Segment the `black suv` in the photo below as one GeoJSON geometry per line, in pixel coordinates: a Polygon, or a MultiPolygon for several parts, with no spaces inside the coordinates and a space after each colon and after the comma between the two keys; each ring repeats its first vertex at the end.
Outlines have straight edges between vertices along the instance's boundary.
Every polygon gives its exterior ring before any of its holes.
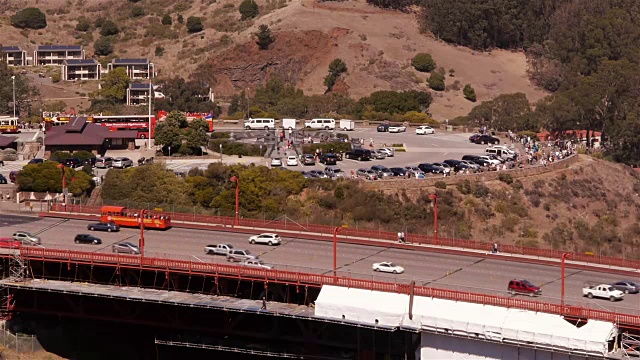
{"type": "Polygon", "coordinates": [[[394,175],[394,176],[398,176],[405,177],[407,174],[407,170],[403,168],[397,167],[393,167],[389,169],[394,175]]]}
{"type": "Polygon", "coordinates": [[[470,166],[465,164],[460,160],[456,160],[448,159],[450,160],[445,160],[444,163],[450,166],[456,172],[463,171],[469,169],[471,170],[470,166]]]}
{"type": "Polygon", "coordinates": [[[80,166],[82,166],[83,162],[79,159],[75,158],[69,158],[64,160],[64,165],[71,168],[76,168],[80,166]]]}
{"type": "Polygon", "coordinates": [[[388,132],[389,126],[391,125],[387,124],[382,124],[377,127],[377,132],[388,132]]]}
{"type": "Polygon", "coordinates": [[[320,158],[320,162],[326,165],[336,165],[338,160],[336,155],[332,153],[326,153],[328,154],[323,154],[320,158]]]}
{"type": "Polygon", "coordinates": [[[418,168],[424,172],[425,173],[439,174],[443,174],[445,171],[445,169],[439,166],[433,164],[427,163],[423,163],[418,165],[418,168]]]}
{"type": "Polygon", "coordinates": [[[1,174],[0,175],[0,184],[6,184],[8,183],[6,178],[1,174]]]}
{"type": "Polygon", "coordinates": [[[355,149],[351,151],[350,151],[345,154],[346,159],[356,159],[360,161],[369,160],[371,159],[371,152],[370,150],[362,149],[355,149]]]}
{"type": "Polygon", "coordinates": [[[78,244],[80,243],[89,244],[93,244],[97,245],[102,243],[101,239],[91,235],[87,234],[79,234],[75,236],[74,242],[78,244]]]}
{"type": "Polygon", "coordinates": [[[472,141],[476,144],[499,144],[500,140],[497,138],[487,134],[483,134],[483,135],[476,136],[472,141]]]}

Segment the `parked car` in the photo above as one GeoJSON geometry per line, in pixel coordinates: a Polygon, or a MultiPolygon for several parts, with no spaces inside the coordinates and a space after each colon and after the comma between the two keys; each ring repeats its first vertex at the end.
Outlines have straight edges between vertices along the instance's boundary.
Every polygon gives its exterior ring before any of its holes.
{"type": "Polygon", "coordinates": [[[13,239],[20,242],[25,245],[40,245],[41,241],[40,237],[34,235],[28,232],[24,231],[18,231],[13,233],[13,239]]]}
{"type": "Polygon", "coordinates": [[[75,243],[95,244],[95,245],[103,243],[102,242],[102,240],[92,235],[86,234],[79,234],[75,236],[75,243]]]}
{"type": "Polygon", "coordinates": [[[112,166],[113,164],[113,160],[115,160],[111,157],[103,157],[96,159],[95,166],[97,168],[108,168],[112,166]]]}
{"type": "Polygon", "coordinates": [[[477,144],[499,144],[501,140],[497,138],[487,134],[483,134],[475,137],[472,141],[473,142],[477,144]]]}
{"type": "Polygon", "coordinates": [[[327,165],[336,165],[338,160],[337,156],[335,154],[331,153],[326,153],[321,156],[319,161],[324,164],[327,165]]]}
{"type": "Polygon", "coordinates": [[[412,177],[416,177],[420,176],[420,174],[424,175],[424,173],[419,167],[415,166],[406,166],[405,169],[410,176],[412,177]]]}
{"type": "Polygon", "coordinates": [[[121,242],[112,245],[112,252],[117,253],[124,253],[136,255],[141,253],[140,248],[136,245],[130,242],[121,242]]]}
{"type": "Polygon", "coordinates": [[[281,243],[281,239],[279,235],[274,233],[261,233],[263,234],[256,235],[249,237],[249,242],[252,244],[266,244],[270,246],[276,245],[280,245],[281,243]]]}
{"type": "Polygon", "coordinates": [[[419,135],[435,134],[435,130],[432,127],[428,126],[420,126],[416,128],[416,134],[419,135]]]}
{"type": "Polygon", "coordinates": [[[361,168],[356,171],[356,175],[359,177],[365,178],[367,180],[374,180],[378,179],[378,177],[374,170],[363,168],[361,168]]]}
{"type": "Polygon", "coordinates": [[[402,125],[396,125],[392,126],[389,126],[388,131],[390,133],[395,133],[406,132],[406,127],[402,125]]]}
{"type": "Polygon", "coordinates": [[[466,160],[461,160],[462,163],[466,165],[470,168],[470,171],[477,172],[478,172],[481,170],[481,166],[478,164],[477,164],[474,162],[466,160]]]}
{"type": "Polygon", "coordinates": [[[8,182],[6,178],[5,179],[4,175],[0,174],[0,184],[8,184],[8,182]]]}
{"type": "Polygon", "coordinates": [[[391,170],[384,166],[380,165],[375,165],[371,167],[371,170],[375,171],[376,175],[380,178],[390,177],[394,176],[393,172],[391,170]]]}
{"type": "Polygon", "coordinates": [[[422,163],[418,165],[418,168],[427,174],[431,173],[432,174],[444,174],[446,170],[442,167],[429,163],[422,163]]]}
{"type": "Polygon", "coordinates": [[[322,170],[316,170],[318,169],[309,171],[309,173],[313,174],[314,177],[319,178],[329,178],[329,176],[322,170]]]}
{"type": "Polygon", "coordinates": [[[257,259],[257,256],[254,255],[248,250],[232,249],[227,255],[227,261],[234,262],[240,262],[251,259],[257,259]]]}
{"type": "Polygon", "coordinates": [[[445,163],[441,162],[436,162],[438,163],[433,163],[433,165],[441,167],[445,169],[445,173],[448,174],[454,171],[454,170],[452,167],[445,163]]]}
{"type": "Polygon", "coordinates": [[[640,285],[632,281],[628,280],[622,280],[611,284],[614,288],[623,292],[626,294],[632,293],[631,294],[639,293],[640,289],[640,285]]]}
{"type": "Polygon", "coordinates": [[[469,137],[469,141],[473,143],[475,143],[476,138],[477,138],[482,135],[480,134],[479,134],[475,133],[477,134],[473,134],[469,137]]]}
{"type": "Polygon", "coordinates": [[[282,166],[282,162],[281,158],[277,157],[271,159],[271,166],[274,167],[280,167],[282,166]]]}
{"type": "Polygon", "coordinates": [[[453,168],[453,171],[458,172],[466,170],[473,171],[468,165],[464,163],[460,160],[449,159],[444,161],[444,163],[448,165],[452,168],[453,168]]]}
{"type": "Polygon", "coordinates": [[[611,285],[605,284],[601,284],[597,285],[589,285],[585,286],[582,290],[583,296],[586,296],[591,299],[594,297],[609,299],[610,301],[623,300],[625,293],[622,291],[618,290],[611,285]]]}
{"type": "Polygon", "coordinates": [[[534,296],[541,295],[542,291],[540,287],[533,284],[527,280],[520,280],[514,279],[509,281],[507,289],[508,293],[512,295],[515,294],[525,294],[530,296],[534,296]]]}
{"type": "Polygon", "coordinates": [[[219,244],[215,245],[207,245],[204,250],[206,254],[223,255],[227,256],[229,252],[234,249],[233,245],[229,244],[219,244]]]}
{"type": "Polygon", "coordinates": [[[388,169],[395,175],[393,176],[398,176],[405,177],[407,174],[407,170],[403,168],[399,167],[393,167],[388,169]]]}
{"type": "Polygon", "coordinates": [[[390,127],[389,124],[382,124],[377,127],[377,132],[388,132],[390,127]]]}
{"type": "Polygon", "coordinates": [[[35,158],[31,159],[28,163],[29,164],[37,164],[44,163],[45,161],[45,159],[39,158],[35,158]]]}
{"type": "Polygon", "coordinates": [[[313,154],[304,154],[302,157],[302,164],[305,165],[315,165],[315,158],[313,154]]]}
{"type": "Polygon", "coordinates": [[[316,178],[315,174],[312,173],[307,171],[301,171],[301,173],[305,179],[307,179],[316,178]]]}
{"type": "Polygon", "coordinates": [[[346,153],[345,156],[348,159],[356,159],[360,161],[370,160],[372,158],[372,154],[370,150],[364,149],[353,149],[353,150],[346,153]]]}
{"type": "Polygon", "coordinates": [[[242,266],[245,266],[259,268],[269,270],[273,269],[273,267],[274,266],[265,264],[263,260],[259,259],[249,259],[242,262],[241,263],[242,266]]]}
{"type": "Polygon", "coordinates": [[[98,222],[100,223],[89,224],[87,227],[88,230],[93,231],[105,231],[110,232],[115,231],[119,231],[120,229],[119,225],[118,225],[113,222],[98,222]]]}
{"type": "Polygon", "coordinates": [[[74,158],[69,158],[64,160],[64,165],[71,168],[76,168],[82,166],[82,162],[83,163],[80,159],[74,158]]]}
{"type": "Polygon", "coordinates": [[[82,160],[82,166],[87,165],[92,166],[90,167],[95,167],[95,166],[97,159],[96,157],[92,157],[82,160]]]}
{"type": "Polygon", "coordinates": [[[294,156],[288,156],[286,161],[286,165],[289,166],[296,166],[298,165],[298,161],[296,157],[294,156]]]}
{"type": "Polygon", "coordinates": [[[400,274],[404,273],[405,269],[402,267],[395,264],[391,262],[381,262],[379,263],[374,263],[372,266],[373,271],[380,272],[384,272],[396,274],[400,274]]]}
{"type": "Polygon", "coordinates": [[[21,242],[16,240],[12,238],[0,238],[0,248],[4,248],[17,249],[21,248],[22,244],[21,242]]]}
{"type": "Polygon", "coordinates": [[[133,161],[130,159],[126,157],[118,157],[113,160],[112,165],[113,168],[118,168],[122,169],[133,166],[133,161]]]}
{"type": "Polygon", "coordinates": [[[464,155],[462,158],[463,161],[469,161],[474,163],[482,167],[489,167],[494,166],[493,162],[486,159],[477,155],[464,155]]]}
{"type": "Polygon", "coordinates": [[[491,164],[496,166],[499,165],[504,162],[504,160],[496,156],[491,154],[492,155],[487,154],[489,155],[479,155],[479,158],[481,158],[487,161],[491,164]]]}
{"type": "Polygon", "coordinates": [[[324,173],[330,178],[334,179],[343,178],[347,178],[347,177],[346,173],[339,168],[329,166],[324,169],[324,173]]]}
{"type": "Polygon", "coordinates": [[[381,148],[377,150],[383,152],[388,156],[386,157],[394,157],[395,153],[395,150],[392,148],[388,148],[389,147],[385,148],[381,148]]]}
{"type": "Polygon", "coordinates": [[[379,150],[371,150],[371,156],[373,159],[377,159],[381,160],[386,158],[387,156],[387,154],[386,153],[379,150]]]}

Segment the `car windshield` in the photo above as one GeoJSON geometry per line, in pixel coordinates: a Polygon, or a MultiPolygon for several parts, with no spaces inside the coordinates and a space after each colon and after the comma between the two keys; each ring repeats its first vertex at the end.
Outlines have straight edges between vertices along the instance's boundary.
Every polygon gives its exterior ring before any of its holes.
{"type": "Polygon", "coordinates": [[[522,280],[522,282],[521,280],[522,284],[528,287],[534,287],[534,285],[530,282],[527,280],[522,280]]]}

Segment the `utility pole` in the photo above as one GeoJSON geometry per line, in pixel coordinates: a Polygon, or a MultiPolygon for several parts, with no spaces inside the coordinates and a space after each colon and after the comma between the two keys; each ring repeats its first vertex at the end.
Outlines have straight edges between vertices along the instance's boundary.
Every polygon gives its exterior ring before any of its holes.
{"type": "Polygon", "coordinates": [[[16,103],[15,86],[15,75],[14,75],[11,77],[12,81],[13,99],[13,116],[15,119],[16,115],[16,103]]]}
{"type": "Polygon", "coordinates": [[[152,115],[151,112],[152,104],[151,106],[152,100],[152,96],[153,90],[151,80],[151,76],[149,76],[149,89],[148,110],[148,117],[149,115],[148,122],[149,133],[148,136],[148,147],[147,147],[150,151],[151,147],[151,143],[152,123],[151,119],[152,115]]]}

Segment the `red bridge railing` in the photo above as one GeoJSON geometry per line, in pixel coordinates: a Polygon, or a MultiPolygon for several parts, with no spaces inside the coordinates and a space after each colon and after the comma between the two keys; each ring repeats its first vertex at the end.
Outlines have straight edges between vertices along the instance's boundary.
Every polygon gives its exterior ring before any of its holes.
{"type": "MultiPolygon", "coordinates": [[[[411,285],[352,278],[278,270],[270,270],[223,264],[195,262],[190,261],[155,258],[150,258],[131,255],[110,254],[29,247],[22,247],[19,252],[24,259],[32,260],[109,266],[110,267],[132,267],[151,270],[162,270],[167,272],[212,275],[262,280],[273,282],[314,286],[332,285],[369,290],[407,294],[411,293],[411,285]]],[[[567,316],[606,321],[629,326],[640,326],[640,316],[550,303],[476,293],[442,289],[420,286],[414,286],[414,295],[464,302],[541,312],[567,316]]]]}
{"type": "MultiPolygon", "coordinates": [[[[247,219],[239,219],[239,226],[259,229],[280,230],[301,233],[311,233],[329,237],[333,236],[333,226],[313,224],[301,224],[289,221],[289,222],[273,220],[247,219]]],[[[466,249],[490,251],[492,243],[482,241],[439,237],[436,241],[433,236],[417,234],[406,234],[406,241],[413,243],[466,249]]],[[[640,269],[640,260],[634,259],[628,259],[598,255],[592,255],[581,253],[571,253],[570,260],[587,263],[634,269],[640,269]]],[[[182,213],[169,213],[173,221],[207,225],[215,225],[234,226],[234,217],[229,217],[182,213]]],[[[535,248],[505,244],[500,246],[500,252],[505,253],[545,258],[560,259],[565,252],[559,250],[535,248]]],[[[338,236],[340,238],[348,237],[375,240],[397,240],[397,233],[386,231],[363,229],[342,228],[338,236]]],[[[51,210],[56,212],[95,215],[100,215],[100,206],[66,205],[54,204],[51,210]]]]}

